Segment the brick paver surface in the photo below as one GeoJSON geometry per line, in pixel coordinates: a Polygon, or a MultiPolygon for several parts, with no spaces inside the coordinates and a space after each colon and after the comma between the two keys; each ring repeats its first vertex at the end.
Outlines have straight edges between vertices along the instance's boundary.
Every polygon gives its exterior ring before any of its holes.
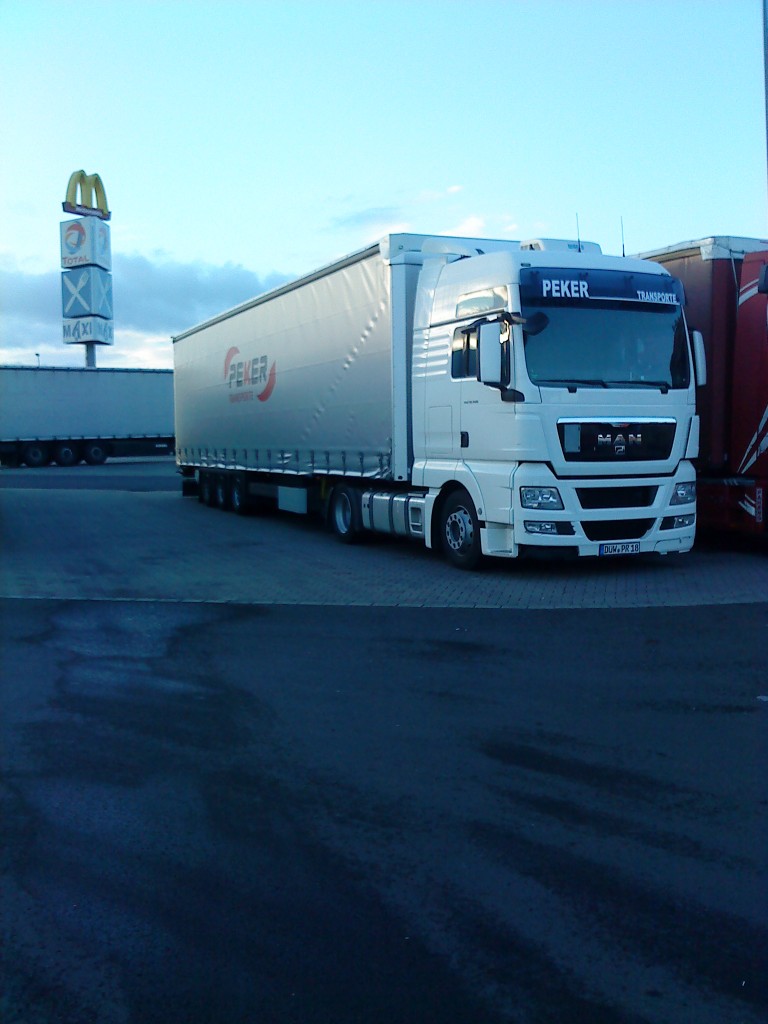
{"type": "Polygon", "coordinates": [[[4,539],[0,569],[0,597],[189,601],[281,604],[519,608],[619,608],[768,602],[768,552],[739,543],[726,546],[700,545],[690,554],[653,559],[553,561],[489,561],[482,572],[466,573],[453,568],[417,543],[375,536],[356,546],[343,546],[315,521],[287,514],[241,517],[205,507],[175,491],[31,489],[5,486],[0,495],[0,522],[4,539]]]}

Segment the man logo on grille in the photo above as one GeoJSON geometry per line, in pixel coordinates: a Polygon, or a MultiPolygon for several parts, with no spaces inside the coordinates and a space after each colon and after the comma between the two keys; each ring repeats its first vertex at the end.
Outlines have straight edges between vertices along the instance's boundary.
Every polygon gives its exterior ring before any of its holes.
{"type": "Polygon", "coordinates": [[[598,448],[608,446],[612,446],[614,452],[617,456],[626,455],[627,447],[636,447],[642,445],[642,435],[640,432],[627,434],[620,432],[615,434],[608,432],[606,433],[598,433],[597,440],[598,448]]]}

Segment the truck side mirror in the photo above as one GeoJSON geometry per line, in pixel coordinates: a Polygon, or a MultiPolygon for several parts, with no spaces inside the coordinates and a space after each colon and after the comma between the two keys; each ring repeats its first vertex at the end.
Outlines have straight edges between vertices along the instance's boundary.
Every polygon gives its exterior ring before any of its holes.
{"type": "Polygon", "coordinates": [[[478,379],[485,384],[499,387],[504,383],[501,336],[502,323],[498,321],[481,323],[478,328],[478,354],[479,358],[478,379]]]}
{"type": "Polygon", "coordinates": [[[700,387],[706,386],[707,381],[707,373],[706,358],[703,335],[700,331],[694,330],[692,333],[692,337],[696,383],[700,387]]]}
{"type": "Polygon", "coordinates": [[[764,264],[760,270],[758,280],[758,292],[762,294],[768,294],[768,264],[764,264]]]}

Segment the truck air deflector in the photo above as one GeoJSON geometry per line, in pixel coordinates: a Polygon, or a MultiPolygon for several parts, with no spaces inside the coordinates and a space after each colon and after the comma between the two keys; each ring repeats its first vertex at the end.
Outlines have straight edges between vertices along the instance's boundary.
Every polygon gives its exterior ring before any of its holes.
{"type": "Polygon", "coordinates": [[[665,274],[565,268],[520,268],[520,294],[522,303],[541,305],[593,305],[606,302],[625,302],[656,306],[682,306],[685,302],[683,287],[679,281],[665,274]]]}

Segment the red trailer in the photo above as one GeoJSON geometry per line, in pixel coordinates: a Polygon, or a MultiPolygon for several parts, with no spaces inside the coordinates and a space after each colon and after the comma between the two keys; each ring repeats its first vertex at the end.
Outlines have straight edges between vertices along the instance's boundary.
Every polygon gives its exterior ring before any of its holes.
{"type": "Polygon", "coordinates": [[[699,526],[706,529],[726,530],[768,538],[768,331],[768,240],[718,236],[682,243],[642,255],[661,264],[684,283],[687,303],[686,312],[689,328],[702,332],[707,359],[707,384],[698,390],[697,402],[700,419],[700,454],[697,461],[699,526]]]}

